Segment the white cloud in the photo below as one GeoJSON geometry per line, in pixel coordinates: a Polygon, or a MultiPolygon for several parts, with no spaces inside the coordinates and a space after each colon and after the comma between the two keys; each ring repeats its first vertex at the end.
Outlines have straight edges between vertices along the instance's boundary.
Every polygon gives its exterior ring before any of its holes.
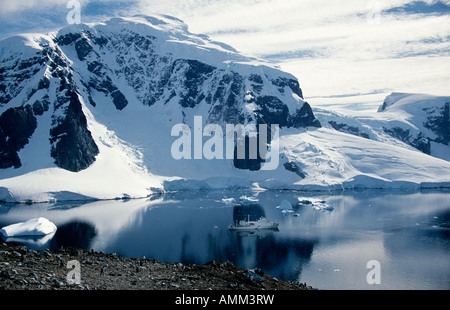
{"type": "Polygon", "coordinates": [[[38,8],[42,9],[56,5],[60,5],[67,2],[67,0],[49,0],[45,1],[35,0],[25,0],[21,1],[9,0],[3,0],[1,4],[2,9],[0,14],[4,15],[16,13],[38,8]]]}
{"type": "MultiPolygon", "coordinates": [[[[367,17],[377,17],[377,9],[384,10],[414,4],[413,0],[278,0],[134,0],[135,5],[125,7],[129,14],[144,13],[157,13],[173,15],[185,21],[192,32],[208,34],[212,39],[225,42],[245,53],[269,58],[280,63],[287,70],[299,77],[305,93],[315,97],[359,93],[373,93],[383,89],[397,91],[425,91],[440,95],[446,89],[441,82],[450,79],[449,60],[450,15],[427,15],[387,14],[381,13],[379,23],[370,24],[367,17]]],[[[49,0],[44,3],[38,0],[3,0],[1,14],[18,14],[32,10],[48,10],[53,6],[65,7],[67,0],[49,0]]],[[[81,0],[82,7],[86,8],[89,3],[110,5],[112,13],[123,0],[81,0]]],[[[357,97],[353,96],[346,99],[340,98],[340,102],[352,102],[357,97]]],[[[424,0],[430,5],[437,0],[424,0]]],[[[450,0],[441,1],[450,5],[450,0]]]]}
{"type": "Polygon", "coordinates": [[[328,58],[304,59],[290,60],[280,65],[282,69],[292,73],[298,77],[306,99],[314,106],[326,106],[335,109],[354,109],[358,105],[357,109],[366,109],[376,110],[390,92],[408,92],[427,93],[437,95],[449,95],[449,89],[448,85],[450,68],[450,56],[441,57],[422,56],[399,58],[390,58],[371,60],[359,60],[328,58]]]}
{"type": "MultiPolygon", "coordinates": [[[[357,103],[363,104],[372,109],[376,108],[390,91],[423,92],[440,95],[448,94],[448,81],[450,77],[450,44],[448,40],[450,33],[450,15],[435,16],[431,15],[380,14],[379,23],[372,24],[368,22],[367,18],[373,7],[368,4],[376,0],[324,1],[278,1],[264,0],[250,3],[230,1],[220,5],[215,3],[181,16],[190,26],[191,30],[208,34],[214,39],[225,42],[244,52],[273,59],[280,58],[281,67],[298,77],[305,94],[317,105],[325,105],[336,104],[347,107],[357,103]],[[310,57],[301,58],[302,53],[310,57]]],[[[378,1],[381,9],[388,9],[407,4],[413,1],[378,1]]]]}

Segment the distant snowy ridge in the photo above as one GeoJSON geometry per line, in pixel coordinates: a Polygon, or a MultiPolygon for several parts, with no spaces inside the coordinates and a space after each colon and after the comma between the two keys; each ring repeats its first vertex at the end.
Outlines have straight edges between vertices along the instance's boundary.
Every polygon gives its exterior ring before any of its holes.
{"type": "Polygon", "coordinates": [[[319,119],[324,127],[330,127],[340,131],[378,141],[398,145],[407,145],[422,152],[445,160],[450,161],[450,96],[434,96],[425,94],[391,93],[385,100],[376,113],[355,114],[350,116],[315,108],[315,114],[319,119]]]}
{"type": "Polygon", "coordinates": [[[414,141],[430,143],[430,154],[444,153],[448,143],[447,99],[408,94],[394,94],[386,99],[383,110],[375,116],[344,116],[331,111],[313,110],[305,100],[297,78],[262,60],[245,56],[225,44],[211,41],[207,36],[190,33],[183,22],[173,17],[155,15],[111,19],[101,23],[73,25],[47,35],[34,34],[12,37],[0,42],[0,201],[20,202],[70,200],[113,199],[146,197],[157,191],[229,188],[340,190],[359,188],[407,188],[450,187],[450,162],[422,153],[414,145],[414,141]],[[170,136],[173,126],[181,123],[193,128],[195,116],[201,116],[203,127],[209,124],[253,124],[280,125],[279,138],[269,137],[269,143],[279,143],[279,168],[269,171],[261,170],[262,160],[205,159],[175,160],[171,153],[171,146],[177,137],[170,136]],[[426,110],[420,108],[421,102],[427,102],[426,110]]]}

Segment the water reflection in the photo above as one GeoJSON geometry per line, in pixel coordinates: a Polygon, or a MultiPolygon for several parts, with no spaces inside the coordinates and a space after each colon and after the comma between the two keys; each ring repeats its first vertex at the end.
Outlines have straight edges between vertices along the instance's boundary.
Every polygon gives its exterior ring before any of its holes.
{"type": "Polygon", "coordinates": [[[115,252],[124,256],[153,258],[162,261],[202,264],[212,260],[230,261],[245,268],[259,268],[268,274],[287,280],[304,282],[323,289],[424,288],[450,288],[450,206],[447,192],[416,193],[364,192],[334,195],[280,191],[249,192],[237,191],[210,191],[170,193],[149,199],[120,201],[98,201],[85,204],[69,203],[26,205],[0,205],[0,227],[40,216],[46,217],[57,225],[58,229],[55,235],[46,240],[15,240],[38,248],[54,248],[71,246],[110,253],[115,252]],[[238,232],[228,230],[228,225],[249,218],[254,221],[263,216],[271,221],[280,223],[278,231],[238,232]],[[383,280],[380,286],[369,286],[366,281],[366,263],[374,258],[380,262],[383,270],[383,280]],[[318,199],[333,207],[328,212],[298,201],[306,199],[318,199]],[[286,213],[276,208],[284,199],[293,206],[293,212],[286,213]]]}
{"type": "Polygon", "coordinates": [[[70,247],[87,250],[91,248],[91,244],[93,240],[97,234],[94,225],[84,221],[73,221],[66,223],[59,226],[54,236],[51,240],[49,247],[53,249],[57,249],[63,247],[65,248],[70,247]]]}
{"type": "Polygon", "coordinates": [[[252,203],[254,204],[250,204],[244,205],[238,204],[233,207],[233,223],[240,222],[238,221],[244,220],[255,221],[262,217],[266,217],[266,215],[263,208],[260,204],[256,204],[252,203]]]}
{"type": "Polygon", "coordinates": [[[8,243],[20,245],[24,245],[32,249],[48,249],[51,241],[55,234],[55,232],[53,232],[53,233],[42,236],[27,236],[13,237],[9,237],[5,238],[2,234],[1,239],[1,240],[8,243]]]}

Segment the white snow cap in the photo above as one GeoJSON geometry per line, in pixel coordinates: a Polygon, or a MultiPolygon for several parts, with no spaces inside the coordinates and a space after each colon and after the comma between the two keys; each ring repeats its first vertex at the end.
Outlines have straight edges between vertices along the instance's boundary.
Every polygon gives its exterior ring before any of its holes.
{"type": "Polygon", "coordinates": [[[0,231],[1,234],[6,237],[23,236],[42,236],[54,233],[57,229],[56,225],[47,219],[42,217],[38,217],[40,218],[31,219],[25,222],[18,223],[3,227],[0,231]]]}

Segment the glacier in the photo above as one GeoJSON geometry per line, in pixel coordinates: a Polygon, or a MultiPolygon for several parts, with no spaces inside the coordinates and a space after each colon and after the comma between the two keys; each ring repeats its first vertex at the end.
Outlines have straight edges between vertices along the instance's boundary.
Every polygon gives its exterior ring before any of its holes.
{"type": "Polygon", "coordinates": [[[380,188],[385,189],[412,189],[450,187],[449,128],[449,97],[415,94],[393,93],[381,104],[378,112],[346,115],[312,107],[306,101],[297,78],[264,60],[243,55],[228,45],[210,40],[207,36],[190,33],[186,24],[174,17],[156,15],[113,18],[99,23],[72,25],[48,34],[25,34],[0,41],[0,202],[42,202],[61,200],[83,200],[140,198],[164,191],[237,188],[310,190],[321,191],[380,188]],[[279,166],[274,170],[260,170],[261,162],[237,162],[231,159],[215,159],[175,160],[171,153],[171,147],[176,138],[171,136],[173,126],[183,123],[193,129],[195,116],[202,116],[203,126],[210,124],[256,124],[279,125],[278,137],[269,137],[269,142],[279,145],[279,166]]]}

